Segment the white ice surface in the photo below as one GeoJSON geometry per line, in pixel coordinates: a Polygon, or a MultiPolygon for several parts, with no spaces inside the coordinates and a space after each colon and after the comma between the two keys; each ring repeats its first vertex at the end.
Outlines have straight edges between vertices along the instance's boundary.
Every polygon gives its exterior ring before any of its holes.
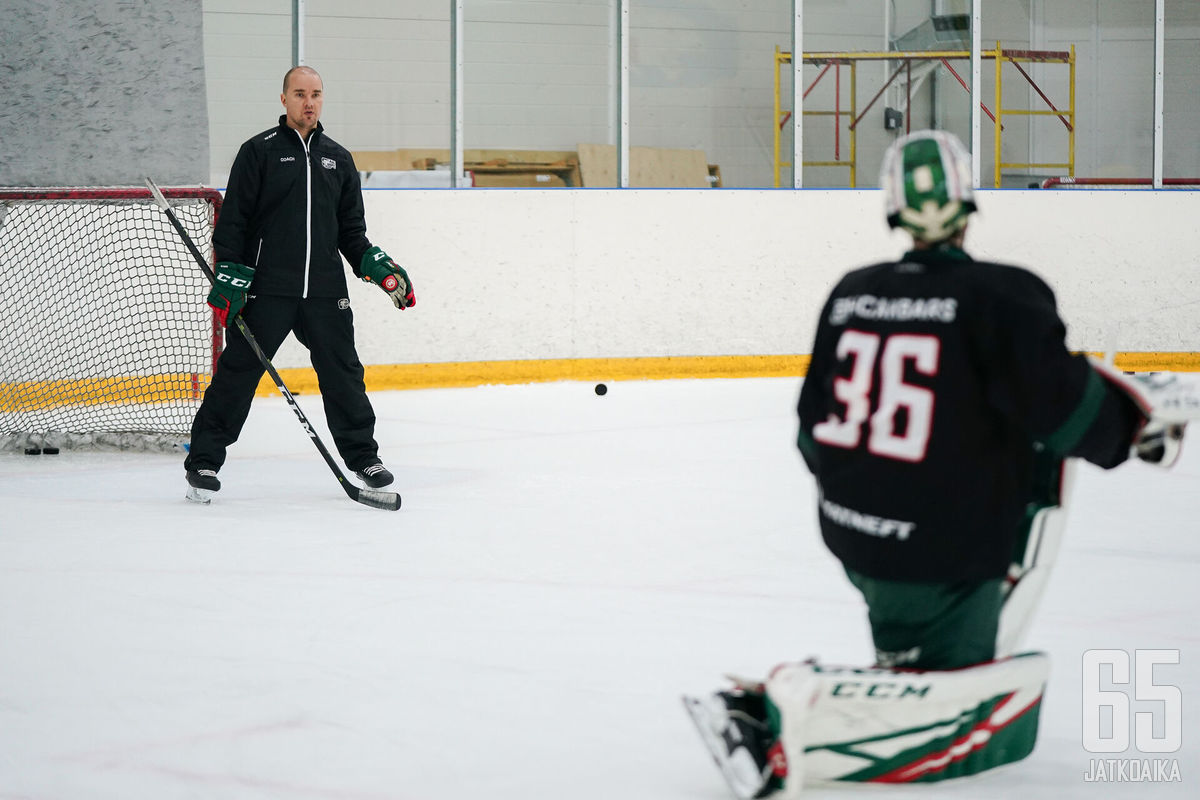
{"type": "MultiPolygon", "coordinates": [[[[614,383],[604,398],[578,383],[373,394],[383,455],[405,500],[399,513],[370,509],[348,501],[281,399],[259,400],[221,475],[225,487],[210,507],[186,503],[180,458],[168,455],[69,453],[53,456],[0,455],[0,799],[291,798],[502,800],[723,800],[727,792],[680,706],[679,695],[718,689],[725,671],[758,676],[780,661],[817,655],[830,662],[867,663],[871,654],[862,603],[816,534],[813,486],[794,447],[796,379],[614,383]]],[[[1135,462],[1110,473],[1083,467],[1063,553],[1028,643],[1053,657],[1038,748],[1028,761],[974,778],[918,787],[842,787],[810,791],[813,798],[1147,798],[1200,796],[1200,630],[1200,447],[1192,447],[1171,474],[1135,462]],[[1084,782],[1089,756],[1081,746],[1081,657],[1088,648],[1180,648],[1182,664],[1155,673],[1184,692],[1183,784],[1097,784],[1084,782]]],[[[309,395],[300,404],[324,432],[319,400],[309,395]]]]}

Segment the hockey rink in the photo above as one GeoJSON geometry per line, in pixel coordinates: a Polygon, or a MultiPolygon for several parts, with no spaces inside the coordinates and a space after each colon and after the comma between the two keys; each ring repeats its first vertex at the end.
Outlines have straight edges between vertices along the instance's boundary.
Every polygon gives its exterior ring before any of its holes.
{"type": "MultiPolygon", "coordinates": [[[[374,393],[381,452],[405,501],[400,512],[378,511],[349,501],[281,398],[259,399],[220,476],[225,486],[210,507],[186,503],[181,454],[85,453],[0,456],[0,800],[270,799],[332,800],[722,800],[730,796],[681,707],[679,696],[722,688],[724,672],[760,677],[781,661],[817,656],[830,663],[868,664],[872,655],[862,602],[818,538],[813,484],[794,446],[798,378],[610,383],[602,398],[588,382],[374,393]]],[[[1027,761],[972,778],[910,787],[841,786],[806,790],[806,798],[856,798],[1188,798],[1200,796],[1200,438],[1171,473],[1133,462],[1111,472],[1081,467],[1062,555],[1027,644],[1052,655],[1038,748],[1027,761]],[[1082,653],[1092,648],[1181,650],[1181,664],[1156,668],[1154,682],[1178,687],[1183,697],[1183,749],[1173,754],[1088,754],[1082,746],[1082,653]],[[1176,759],[1182,783],[1088,782],[1092,758],[1176,759]]],[[[331,448],[317,396],[298,398],[331,448]]],[[[1131,699],[1131,710],[1161,716],[1161,703],[1131,699]]]]}

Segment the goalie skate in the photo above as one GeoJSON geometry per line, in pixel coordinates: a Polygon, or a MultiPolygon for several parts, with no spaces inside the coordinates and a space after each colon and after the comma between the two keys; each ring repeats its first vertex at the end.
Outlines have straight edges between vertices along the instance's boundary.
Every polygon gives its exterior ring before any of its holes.
{"type": "Polygon", "coordinates": [[[782,787],[782,779],[787,772],[782,749],[771,735],[765,722],[737,708],[743,694],[720,692],[706,699],[684,696],[683,703],[703,742],[735,797],[741,800],[766,797],[782,787]]]}

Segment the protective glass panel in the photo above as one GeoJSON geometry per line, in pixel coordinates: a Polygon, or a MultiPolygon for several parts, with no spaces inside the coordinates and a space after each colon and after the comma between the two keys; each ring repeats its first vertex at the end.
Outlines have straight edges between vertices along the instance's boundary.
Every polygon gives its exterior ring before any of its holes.
{"type": "Polygon", "coordinates": [[[1194,188],[1200,188],[1200,97],[1196,92],[1200,84],[1200,4],[1192,0],[1167,0],[1165,4],[1163,174],[1164,178],[1191,180],[1194,188]]]}
{"type": "Polygon", "coordinates": [[[449,4],[368,2],[347,3],[336,0],[306,0],[304,7],[304,62],[321,71],[326,91],[323,123],[331,136],[352,151],[367,188],[449,186],[451,50],[449,4]]]}
{"type": "MultiPolygon", "coordinates": [[[[1024,187],[1062,176],[1150,178],[1153,172],[1154,1],[1037,0],[1023,3],[991,2],[982,7],[980,153],[982,186],[1024,187]]],[[[631,186],[792,186],[792,0],[726,4],[703,0],[629,0],[631,186]]],[[[616,186],[618,0],[469,1],[464,4],[463,140],[469,168],[486,185],[616,186]]],[[[802,0],[803,186],[875,186],[883,149],[901,133],[930,126],[950,130],[969,143],[971,131],[970,0],[802,0]]],[[[450,5],[419,2],[308,0],[304,5],[303,60],[320,70],[327,84],[324,120],[332,136],[363,157],[366,171],[448,171],[451,118],[450,5]]],[[[203,11],[214,183],[220,186],[240,143],[278,118],[280,66],[291,62],[292,4],[282,0],[211,0],[203,11]]],[[[1195,86],[1200,75],[1200,6],[1192,0],[1166,0],[1164,175],[1184,178],[1200,174],[1195,86]]]]}
{"type": "Polygon", "coordinates": [[[771,156],[772,59],[776,46],[786,48],[791,37],[790,0],[755,3],[720,4],[705,0],[674,0],[670,2],[631,2],[630,29],[631,92],[630,97],[630,182],[631,186],[730,187],[762,187],[772,185],[771,156]]]}
{"type": "Polygon", "coordinates": [[[571,3],[545,2],[465,2],[464,55],[464,163],[476,186],[494,187],[564,188],[581,186],[588,163],[583,157],[595,146],[613,141],[613,12],[609,0],[577,0],[571,3]]]}

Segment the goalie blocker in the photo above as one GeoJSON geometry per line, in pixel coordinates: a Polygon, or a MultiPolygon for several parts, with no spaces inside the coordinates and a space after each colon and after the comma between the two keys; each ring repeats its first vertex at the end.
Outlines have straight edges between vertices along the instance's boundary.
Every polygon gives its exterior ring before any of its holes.
{"type": "Polygon", "coordinates": [[[766,682],[735,681],[735,688],[703,700],[686,696],[683,701],[704,743],[737,799],[763,797],[796,798],[804,785],[836,781],[886,783],[930,782],[971,775],[1025,758],[1034,749],[1042,697],[1048,674],[1048,657],[1042,653],[1028,653],[959,670],[926,672],[828,666],[812,661],[779,665],[766,682]]]}

